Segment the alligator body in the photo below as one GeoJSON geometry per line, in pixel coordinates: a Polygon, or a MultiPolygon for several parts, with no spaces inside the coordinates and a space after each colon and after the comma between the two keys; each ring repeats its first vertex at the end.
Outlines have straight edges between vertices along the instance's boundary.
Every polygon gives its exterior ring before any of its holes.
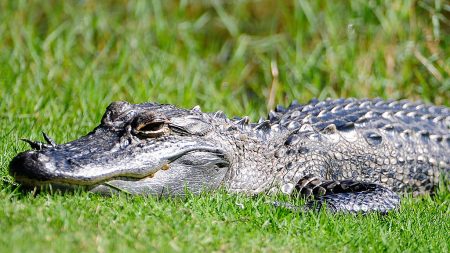
{"type": "Polygon", "coordinates": [[[58,145],[44,134],[47,143],[27,141],[35,149],[18,154],[10,163],[10,174],[19,182],[27,186],[51,185],[55,187],[70,188],[81,185],[91,191],[108,194],[115,191],[123,191],[133,194],[184,195],[186,188],[195,193],[223,187],[229,191],[256,194],[263,192],[301,195],[314,198],[304,208],[320,208],[324,202],[330,211],[359,212],[377,211],[386,212],[399,206],[399,193],[410,192],[416,194],[431,193],[442,177],[448,178],[450,162],[450,112],[448,108],[407,101],[386,101],[379,99],[330,99],[323,101],[312,100],[309,104],[292,103],[287,109],[281,106],[270,112],[267,119],[262,119],[257,123],[250,123],[248,117],[228,119],[223,112],[203,113],[198,106],[188,111],[174,106],[154,103],[132,104],[125,102],[114,102],[107,108],[100,125],[87,135],[69,143],[58,145]]]}

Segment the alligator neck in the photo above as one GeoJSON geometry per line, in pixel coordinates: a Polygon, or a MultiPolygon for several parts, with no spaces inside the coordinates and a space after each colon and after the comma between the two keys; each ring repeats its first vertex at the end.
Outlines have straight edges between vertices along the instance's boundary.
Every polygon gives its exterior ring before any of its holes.
{"type": "Polygon", "coordinates": [[[221,145],[225,146],[229,150],[231,166],[225,180],[225,187],[232,192],[242,192],[254,194],[269,190],[273,186],[278,185],[284,169],[291,162],[285,157],[281,156],[282,148],[291,132],[289,129],[280,126],[276,124],[271,124],[267,121],[263,121],[259,123],[249,123],[247,118],[234,121],[228,119],[216,125],[219,130],[217,135],[211,138],[216,140],[220,140],[221,145]]]}

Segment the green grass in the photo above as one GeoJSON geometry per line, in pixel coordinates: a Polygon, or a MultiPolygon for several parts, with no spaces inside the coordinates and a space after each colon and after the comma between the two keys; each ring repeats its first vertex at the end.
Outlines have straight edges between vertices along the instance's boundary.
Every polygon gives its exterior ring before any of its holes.
{"type": "Polygon", "coordinates": [[[330,215],[326,213],[299,214],[275,208],[266,203],[270,197],[252,198],[221,193],[190,196],[185,200],[119,196],[104,198],[84,192],[69,194],[31,194],[18,192],[7,174],[8,163],[15,154],[28,148],[19,138],[40,139],[40,131],[45,131],[59,142],[66,142],[86,133],[98,124],[106,106],[113,100],[126,100],[132,102],[155,101],[189,107],[200,104],[205,111],[222,110],[229,115],[249,115],[254,119],[262,115],[276,103],[287,104],[294,99],[305,102],[314,97],[371,97],[419,99],[441,105],[450,106],[450,5],[442,1],[303,1],[234,1],[232,5],[221,1],[190,2],[154,1],[12,1],[0,1],[0,252],[59,252],[66,251],[111,252],[163,250],[189,252],[208,251],[297,251],[302,252],[367,251],[448,252],[450,248],[450,192],[442,188],[435,198],[405,198],[400,211],[383,216],[330,215]],[[244,204],[243,210],[236,203],[244,204]]]}

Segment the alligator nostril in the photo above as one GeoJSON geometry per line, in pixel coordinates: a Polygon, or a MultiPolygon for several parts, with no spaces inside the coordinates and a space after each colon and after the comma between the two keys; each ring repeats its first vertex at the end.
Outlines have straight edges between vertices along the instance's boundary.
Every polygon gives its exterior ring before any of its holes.
{"type": "Polygon", "coordinates": [[[49,159],[44,155],[42,155],[37,152],[33,151],[24,152],[19,154],[13,158],[9,165],[9,174],[14,177],[17,181],[36,180],[47,180],[51,177],[46,170],[45,172],[45,167],[41,160],[49,159]],[[43,159],[39,159],[41,155],[43,159]]]}

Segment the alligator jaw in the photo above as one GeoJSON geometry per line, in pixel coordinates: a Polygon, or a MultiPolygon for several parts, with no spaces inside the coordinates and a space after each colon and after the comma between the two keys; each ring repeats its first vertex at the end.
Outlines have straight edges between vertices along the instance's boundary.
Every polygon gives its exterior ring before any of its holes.
{"type": "MultiPolygon", "coordinates": [[[[164,173],[168,173],[171,168],[171,161],[168,161],[153,169],[148,169],[149,173],[147,175],[140,177],[133,177],[124,175],[120,175],[95,181],[84,181],[76,180],[65,177],[54,179],[43,179],[43,169],[39,166],[44,166],[39,162],[38,151],[28,151],[20,154],[11,161],[10,168],[10,173],[14,175],[16,181],[20,183],[25,189],[31,189],[44,190],[48,189],[52,190],[71,191],[78,189],[87,190],[105,195],[109,195],[115,192],[121,192],[131,194],[130,190],[126,190],[131,185],[135,187],[138,185],[149,185],[150,181],[161,178],[164,178],[164,173]],[[14,174],[15,171],[25,171],[17,168],[27,166],[29,167],[26,171],[34,173],[27,175],[14,174]],[[124,185],[128,187],[122,188],[124,185]]],[[[164,191],[161,188],[161,191],[147,190],[149,193],[154,192],[160,194],[164,191]]],[[[156,183],[156,185],[161,185],[161,183],[156,183]]]]}
{"type": "Polygon", "coordinates": [[[111,185],[107,182],[118,180],[131,181],[135,182],[142,180],[148,180],[154,177],[156,172],[168,170],[170,167],[170,160],[152,169],[148,169],[148,174],[144,175],[141,177],[123,175],[119,175],[108,178],[102,178],[100,177],[96,180],[92,180],[86,177],[84,181],[83,178],[74,179],[60,174],[59,178],[51,178],[55,176],[51,172],[57,171],[53,163],[48,163],[49,158],[38,151],[31,151],[23,152],[16,156],[10,163],[10,174],[14,176],[15,180],[26,188],[31,187],[50,187],[53,189],[59,189],[70,190],[78,188],[91,189],[101,185],[111,185]]]}
{"type": "MultiPolygon", "coordinates": [[[[85,163],[86,158],[79,158],[80,152],[77,143],[69,143],[40,150],[33,150],[20,153],[12,160],[9,166],[9,172],[16,180],[26,188],[39,188],[44,189],[48,187],[52,189],[69,190],[80,188],[108,195],[112,192],[118,191],[137,194],[149,194],[160,195],[164,192],[169,192],[169,188],[174,189],[175,194],[184,193],[180,190],[187,185],[194,186],[191,190],[197,191],[205,185],[201,182],[206,178],[210,178],[207,188],[217,188],[221,184],[228,169],[223,152],[216,147],[203,146],[194,148],[191,142],[176,143],[177,150],[165,147],[159,151],[147,152],[138,152],[133,156],[127,156],[116,162],[104,161],[102,162],[92,158],[92,163],[85,163]],[[76,153],[71,152],[70,149],[76,149],[76,153]]],[[[111,147],[112,152],[108,157],[113,158],[118,155],[113,153],[115,149],[111,147]]],[[[96,154],[86,153],[88,157],[96,154]]],[[[91,137],[81,137],[82,140],[91,137]]]]}
{"type": "MultiPolygon", "coordinates": [[[[193,152],[192,150],[188,150],[181,153],[175,153],[165,159],[160,160],[155,166],[149,167],[143,172],[139,174],[129,174],[125,171],[123,174],[117,173],[108,174],[108,173],[103,174],[99,173],[95,175],[88,173],[90,171],[99,171],[105,168],[85,168],[81,171],[85,174],[74,173],[72,169],[61,170],[50,160],[54,159],[39,151],[32,150],[21,153],[14,157],[10,164],[10,174],[14,176],[16,181],[26,186],[42,186],[46,185],[71,186],[84,186],[91,188],[102,184],[106,182],[118,180],[131,181],[149,180],[153,178],[157,172],[162,173],[170,169],[171,163],[188,153],[193,152]]],[[[76,162],[69,158],[68,161],[76,166],[76,162]]]]}

